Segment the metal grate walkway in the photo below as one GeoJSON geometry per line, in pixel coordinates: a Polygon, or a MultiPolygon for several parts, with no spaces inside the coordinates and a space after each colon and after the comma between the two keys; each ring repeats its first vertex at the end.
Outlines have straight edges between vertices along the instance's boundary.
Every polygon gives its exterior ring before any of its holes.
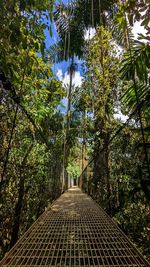
{"type": "Polygon", "coordinates": [[[119,229],[105,212],[89,197],[77,188],[71,188],[68,192],[63,194],[32,226],[24,235],[2,261],[1,266],[49,266],[98,266],[135,266],[150,266],[133,246],[127,238],[119,229]]]}

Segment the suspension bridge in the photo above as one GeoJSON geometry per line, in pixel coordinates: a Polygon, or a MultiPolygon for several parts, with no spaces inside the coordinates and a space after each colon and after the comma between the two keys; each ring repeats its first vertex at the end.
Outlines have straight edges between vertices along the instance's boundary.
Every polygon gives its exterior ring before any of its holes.
{"type": "Polygon", "coordinates": [[[84,193],[77,187],[72,187],[67,191],[49,207],[29,229],[16,244],[7,254],[1,262],[1,266],[5,267],[9,266],[13,267],[46,266],[81,266],[117,266],[115,267],[124,266],[145,267],[150,265],[133,245],[125,235],[99,205],[91,199],[88,195],[84,193]]]}

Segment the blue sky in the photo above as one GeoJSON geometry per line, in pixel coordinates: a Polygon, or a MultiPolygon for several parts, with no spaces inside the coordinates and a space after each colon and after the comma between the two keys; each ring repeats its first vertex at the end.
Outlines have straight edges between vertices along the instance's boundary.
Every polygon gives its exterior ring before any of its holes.
{"type": "MultiPolygon", "coordinates": [[[[55,24],[53,22],[52,27],[52,36],[51,38],[50,34],[48,30],[45,30],[46,40],[45,39],[46,48],[48,48],[52,45],[56,43],[59,39],[59,37],[57,33],[55,24]]],[[[69,65],[69,60],[68,62],[64,61],[58,64],[55,64],[52,69],[53,69],[54,74],[60,73],[60,69],[62,71],[62,75],[63,75],[66,81],[67,81],[67,78],[65,77],[67,74],[68,69],[69,65]]],[[[78,65],[77,74],[78,72],[77,77],[79,77],[79,72],[82,77],[83,73],[82,66],[81,66],[83,62],[78,60],[76,57],[75,61],[78,65]]],[[[62,2],[66,4],[72,1],[70,0],[57,0],[56,3],[62,2]]],[[[57,76],[57,78],[60,78],[60,76],[57,76]]],[[[62,78],[63,80],[63,77],[62,78]]],[[[78,83],[77,84],[78,86],[78,83]]]]}
{"type": "MultiPolygon", "coordinates": [[[[57,77],[59,79],[63,82],[64,85],[67,85],[69,82],[69,78],[68,71],[69,61],[67,62],[63,61],[62,63],[56,64],[52,67],[54,73],[57,77]]],[[[53,22],[52,27],[52,38],[48,30],[45,31],[46,39],[45,44],[46,42],[46,48],[48,48],[59,40],[59,37],[56,30],[55,24],[53,22]]],[[[76,57],[76,60],[75,60],[78,65],[78,69],[77,71],[73,82],[76,86],[81,85],[83,73],[82,66],[83,62],[78,60],[76,57]]],[[[133,32],[136,39],[137,37],[137,33],[144,33],[143,30],[144,29],[140,27],[140,22],[136,22],[133,28],[133,32]]],[[[60,1],[56,1],[56,3],[62,2],[65,3],[72,2],[68,0],[62,0],[60,1]]],[[[65,99],[62,101],[65,106],[67,106],[67,100],[65,99]]],[[[61,107],[61,111],[64,113],[66,112],[66,108],[65,107],[63,111],[61,107]]],[[[122,118],[122,114],[120,114],[120,118],[122,118]]],[[[125,120],[126,120],[126,118],[122,119],[125,120]]],[[[118,118],[118,113],[117,116],[118,118]]]]}
{"type": "MultiPolygon", "coordinates": [[[[69,83],[69,77],[68,73],[69,61],[63,61],[63,62],[56,64],[55,64],[52,66],[53,72],[57,77],[57,78],[63,82],[63,85],[67,86],[69,83]]],[[[56,27],[54,23],[51,24],[52,30],[52,38],[48,30],[49,29],[45,30],[46,39],[45,42],[47,50],[51,45],[53,45],[59,41],[59,37],[57,33],[56,27]]],[[[83,62],[75,58],[75,62],[76,62],[78,66],[77,71],[73,80],[73,83],[77,86],[81,85],[83,73],[82,66],[83,62]]],[[[62,100],[62,104],[65,106],[64,108],[60,107],[60,109],[62,113],[66,113],[67,102],[67,98],[66,98],[62,100]]],[[[65,3],[71,2],[68,0],[64,0],[60,1],[56,1],[56,3],[62,2],[65,3]]]]}
{"type": "MultiPolygon", "coordinates": [[[[50,34],[48,30],[45,30],[46,39],[45,44],[46,42],[46,48],[48,48],[59,40],[59,37],[56,30],[55,24],[53,22],[52,27],[52,36],[51,38],[50,34]]],[[[57,72],[61,69],[64,76],[67,71],[69,64],[69,62],[62,61],[64,62],[57,64],[55,64],[55,66],[53,68],[54,73],[57,74],[57,72]]],[[[140,22],[136,22],[134,27],[133,28],[133,32],[135,36],[136,39],[137,37],[137,32],[142,33],[143,33],[143,29],[140,26],[140,22]]],[[[82,77],[83,74],[81,66],[82,62],[83,61],[78,61],[76,58],[76,62],[78,65],[78,70],[80,73],[82,77]]],[[[56,4],[62,2],[65,4],[67,4],[72,1],[70,0],[56,0],[56,4]]]]}

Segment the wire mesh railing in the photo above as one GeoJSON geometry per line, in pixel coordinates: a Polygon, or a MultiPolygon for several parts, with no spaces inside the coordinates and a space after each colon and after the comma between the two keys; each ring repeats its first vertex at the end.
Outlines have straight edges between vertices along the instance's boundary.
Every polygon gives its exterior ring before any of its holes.
{"type": "Polygon", "coordinates": [[[63,194],[36,222],[25,234],[20,240],[1,262],[1,266],[25,266],[84,266],[114,266],[118,267],[125,266],[145,267],[150,265],[134,247],[128,239],[104,211],[89,197],[77,188],[75,188],[63,194]]]}

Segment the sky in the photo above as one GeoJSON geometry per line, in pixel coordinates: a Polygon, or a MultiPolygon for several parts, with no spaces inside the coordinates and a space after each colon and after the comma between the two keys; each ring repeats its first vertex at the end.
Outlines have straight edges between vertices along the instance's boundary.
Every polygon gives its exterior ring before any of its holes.
{"type": "MultiPolygon", "coordinates": [[[[63,62],[55,64],[54,64],[52,68],[54,73],[57,77],[59,79],[63,82],[64,85],[67,85],[69,81],[68,69],[69,65],[69,61],[63,61],[63,62]]],[[[52,36],[51,38],[48,30],[45,30],[46,38],[46,46],[47,50],[51,45],[53,45],[59,41],[59,38],[56,29],[56,27],[53,22],[52,27],[52,36]]],[[[77,70],[73,79],[73,84],[77,85],[75,86],[80,86],[81,84],[81,79],[83,72],[82,67],[83,61],[79,60],[76,56],[75,61],[76,64],[77,62],[77,70]]]]}
{"type": "MultiPolygon", "coordinates": [[[[60,79],[63,83],[65,85],[67,85],[69,80],[68,70],[69,64],[69,62],[64,61],[62,62],[53,66],[53,71],[59,80],[60,79]]],[[[59,39],[56,29],[56,27],[53,23],[52,28],[52,32],[53,34],[51,38],[48,30],[45,31],[46,37],[46,48],[48,48],[52,45],[56,43],[59,39]]],[[[74,80],[73,82],[76,86],[81,85],[81,81],[83,73],[82,68],[82,61],[77,59],[75,60],[78,65],[78,69],[75,75],[74,80]]],[[[138,37],[138,33],[146,33],[146,31],[140,26],[140,22],[136,22],[133,28],[133,33],[136,39],[138,37]]],[[[85,39],[87,40],[89,37],[89,32],[90,30],[90,38],[92,38],[93,37],[95,33],[95,29],[90,28],[89,31],[86,31],[85,34],[85,39]]],[[[63,2],[68,2],[68,0],[63,0],[63,2]]]]}
{"type": "MultiPolygon", "coordinates": [[[[56,64],[54,64],[52,68],[54,73],[59,80],[62,81],[63,85],[65,86],[69,85],[69,76],[68,72],[69,62],[63,61],[63,62],[56,64]]],[[[78,68],[73,79],[73,84],[76,86],[81,86],[83,77],[83,71],[82,66],[83,62],[77,58],[75,60],[76,64],[77,62],[78,68]]],[[[48,48],[52,45],[56,43],[59,39],[56,29],[56,27],[54,23],[52,25],[52,37],[50,37],[48,30],[45,31],[46,37],[46,48],[48,48]]],[[[140,26],[140,22],[136,22],[133,28],[133,33],[135,37],[136,40],[138,36],[138,33],[142,33],[145,34],[146,32],[143,27],[140,26]]],[[[90,30],[90,38],[92,38],[93,37],[95,33],[95,29],[90,28],[89,31],[86,31],[85,34],[85,39],[87,40],[89,37],[89,32],[90,30]]],[[[120,111],[119,111],[115,114],[115,118],[120,119],[123,121],[125,121],[129,118],[126,116],[122,115],[120,111]]],[[[68,99],[63,99],[62,103],[64,106],[64,111],[63,109],[64,114],[66,112],[67,100],[68,99]]],[[[67,3],[68,3],[68,0],[62,0],[62,2],[67,3]]]]}

